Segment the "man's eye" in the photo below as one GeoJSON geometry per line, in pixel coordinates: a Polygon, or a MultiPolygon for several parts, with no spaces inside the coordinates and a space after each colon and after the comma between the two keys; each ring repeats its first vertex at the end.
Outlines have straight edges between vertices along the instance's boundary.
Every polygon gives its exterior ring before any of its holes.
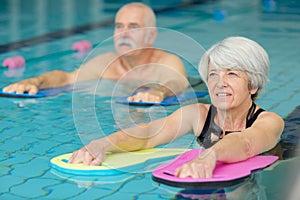
{"type": "Polygon", "coordinates": [[[140,27],[137,25],[130,25],[130,29],[136,29],[140,27]]]}
{"type": "Polygon", "coordinates": [[[128,28],[133,29],[139,28],[142,26],[138,23],[130,23],[128,27],[128,28]]]}
{"type": "Polygon", "coordinates": [[[121,29],[122,27],[122,25],[120,24],[115,24],[115,29],[121,29]]]}

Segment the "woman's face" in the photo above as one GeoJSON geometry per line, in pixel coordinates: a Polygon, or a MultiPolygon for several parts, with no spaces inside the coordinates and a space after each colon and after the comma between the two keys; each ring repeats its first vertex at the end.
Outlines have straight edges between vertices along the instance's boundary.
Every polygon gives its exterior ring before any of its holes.
{"type": "Polygon", "coordinates": [[[207,82],[211,100],[213,105],[220,109],[227,110],[238,107],[244,103],[251,101],[251,94],[253,94],[258,90],[256,89],[249,90],[249,80],[246,72],[237,70],[224,69],[220,70],[209,66],[208,80],[207,82]]]}

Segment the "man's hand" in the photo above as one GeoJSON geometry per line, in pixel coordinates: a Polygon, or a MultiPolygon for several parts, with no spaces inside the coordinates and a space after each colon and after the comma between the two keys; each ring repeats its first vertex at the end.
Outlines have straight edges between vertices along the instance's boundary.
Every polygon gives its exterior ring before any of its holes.
{"type": "Polygon", "coordinates": [[[129,101],[136,102],[154,102],[158,103],[163,101],[165,97],[165,93],[162,91],[156,88],[152,88],[150,89],[145,91],[141,91],[137,93],[136,94],[129,97],[128,98],[127,100],[129,101]]]}
{"type": "Polygon", "coordinates": [[[37,85],[35,84],[29,79],[30,80],[26,80],[9,85],[3,88],[4,93],[5,92],[9,92],[11,93],[16,92],[18,94],[22,94],[26,92],[28,92],[30,94],[36,94],[38,91],[39,90],[37,85]]]}
{"type": "Polygon", "coordinates": [[[77,71],[70,73],[58,70],[55,70],[38,76],[21,81],[7,86],[7,87],[3,88],[4,93],[5,92],[11,92],[11,93],[15,92],[18,94],[22,94],[26,92],[30,94],[35,94],[42,88],[55,88],[67,85],[74,83],[75,78],[73,78],[77,76],[77,71]]]}

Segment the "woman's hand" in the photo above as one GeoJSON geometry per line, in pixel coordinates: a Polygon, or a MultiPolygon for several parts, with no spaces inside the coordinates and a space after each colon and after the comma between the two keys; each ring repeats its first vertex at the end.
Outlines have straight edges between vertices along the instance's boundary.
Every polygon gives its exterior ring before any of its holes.
{"type": "Polygon", "coordinates": [[[69,160],[68,163],[79,164],[77,163],[82,163],[85,165],[94,165],[92,166],[100,165],[103,161],[105,158],[106,150],[105,145],[104,145],[102,140],[94,140],[89,144],[78,150],[73,152],[72,155],[69,160]]]}
{"type": "Polygon", "coordinates": [[[190,177],[195,178],[211,178],[217,161],[215,152],[211,149],[207,149],[198,156],[198,157],[176,169],[175,176],[182,178],[190,177]]]}

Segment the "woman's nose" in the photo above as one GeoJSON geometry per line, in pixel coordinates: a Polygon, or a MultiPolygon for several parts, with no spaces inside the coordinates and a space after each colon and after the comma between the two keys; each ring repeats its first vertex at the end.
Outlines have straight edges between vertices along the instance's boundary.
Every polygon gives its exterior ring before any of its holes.
{"type": "Polygon", "coordinates": [[[226,77],[227,76],[221,75],[219,75],[218,82],[217,81],[217,86],[221,88],[228,86],[228,81],[226,77]]]}

